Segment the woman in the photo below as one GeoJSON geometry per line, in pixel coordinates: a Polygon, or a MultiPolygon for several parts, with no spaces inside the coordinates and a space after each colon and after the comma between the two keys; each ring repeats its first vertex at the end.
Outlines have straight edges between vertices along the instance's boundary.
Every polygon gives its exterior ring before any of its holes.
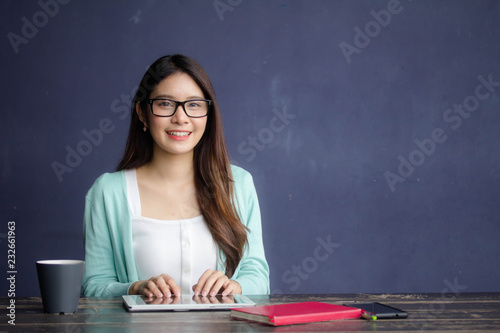
{"type": "Polygon", "coordinates": [[[143,77],[133,101],[130,129],[125,152],[117,172],[105,174],[98,178],[87,194],[84,219],[85,257],[86,262],[82,286],[83,296],[118,296],[129,294],[163,297],[191,292],[195,295],[210,296],[217,294],[269,294],[269,268],[265,258],[262,237],[259,204],[251,175],[241,168],[230,165],[223,132],[221,119],[210,80],[201,66],[191,58],[180,55],[164,56],[154,62],[143,77]]]}

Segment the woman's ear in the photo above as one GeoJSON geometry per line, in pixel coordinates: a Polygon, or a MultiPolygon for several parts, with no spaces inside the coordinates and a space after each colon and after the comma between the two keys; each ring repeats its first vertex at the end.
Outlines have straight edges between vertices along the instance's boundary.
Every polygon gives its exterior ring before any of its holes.
{"type": "Polygon", "coordinates": [[[135,110],[137,114],[140,121],[144,124],[144,128],[147,128],[148,124],[147,120],[144,114],[142,108],[141,110],[140,102],[138,102],[137,101],[135,110]]]}

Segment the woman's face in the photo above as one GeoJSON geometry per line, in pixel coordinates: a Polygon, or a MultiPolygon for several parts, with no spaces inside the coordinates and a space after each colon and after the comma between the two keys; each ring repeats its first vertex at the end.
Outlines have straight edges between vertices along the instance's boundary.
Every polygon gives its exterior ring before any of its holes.
{"type": "MultiPolygon", "coordinates": [[[[152,114],[148,104],[147,116],[148,115],[147,126],[152,136],[155,143],[154,151],[157,152],[177,155],[182,154],[192,154],[194,148],[200,140],[205,130],[207,122],[207,117],[197,118],[188,117],[184,111],[183,107],[179,105],[174,115],[170,117],[159,117],[152,114]]],[[[150,95],[149,99],[166,98],[181,102],[194,99],[205,99],[203,92],[193,79],[188,74],[182,73],[175,73],[164,79],[157,85],[150,95]]],[[[139,103],[136,108],[140,108],[139,103]]],[[[140,116],[140,109],[138,111],[140,116]]]]}

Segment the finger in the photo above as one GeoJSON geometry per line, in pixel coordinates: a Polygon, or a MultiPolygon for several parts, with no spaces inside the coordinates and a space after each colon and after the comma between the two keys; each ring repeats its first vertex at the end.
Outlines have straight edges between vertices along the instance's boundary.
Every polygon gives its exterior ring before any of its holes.
{"type": "Polygon", "coordinates": [[[133,290],[128,293],[132,292],[132,294],[143,295],[149,298],[151,298],[154,296],[152,292],[147,288],[147,285],[148,281],[147,280],[143,281],[138,281],[133,284],[131,288],[133,290]]]}
{"type": "Polygon", "coordinates": [[[145,295],[148,299],[152,299],[154,296],[154,294],[146,287],[141,287],[139,291],[139,294],[145,295]]]}
{"type": "MultiPolygon", "coordinates": [[[[214,272],[214,271],[209,269],[204,272],[199,279],[197,284],[195,285],[194,294],[197,295],[203,294],[203,290],[205,283],[214,272]]],[[[208,290],[206,290],[206,294],[204,295],[208,294],[208,290]]]]}
{"type": "Polygon", "coordinates": [[[239,294],[242,292],[240,284],[237,281],[233,280],[228,280],[224,286],[223,285],[224,290],[223,290],[222,294],[226,296],[230,294],[239,294]]]}
{"type": "Polygon", "coordinates": [[[146,282],[145,290],[149,290],[149,291],[151,294],[151,296],[162,297],[163,295],[161,291],[159,289],[157,285],[153,279],[155,278],[152,278],[146,282]]]}
{"type": "Polygon", "coordinates": [[[227,281],[230,283],[227,283],[223,286],[224,290],[222,292],[222,296],[225,297],[232,293],[234,289],[234,284],[231,283],[231,281],[227,281]]]}
{"type": "Polygon", "coordinates": [[[174,285],[170,285],[171,291],[172,291],[172,295],[176,297],[180,297],[181,293],[181,287],[176,284],[174,280],[174,285]]]}
{"type": "Polygon", "coordinates": [[[215,296],[227,282],[229,280],[227,276],[223,275],[224,276],[221,276],[216,280],[211,289],[210,294],[211,296],[215,296]]]}
{"type": "Polygon", "coordinates": [[[178,286],[174,279],[167,275],[168,274],[163,274],[162,276],[169,288],[169,296],[167,297],[171,297],[170,292],[176,296],[180,296],[181,292],[181,290],[180,286],[178,286]]]}
{"type": "Polygon", "coordinates": [[[156,288],[154,292],[157,297],[170,297],[171,295],[170,288],[165,280],[165,276],[156,276],[151,279],[151,280],[154,284],[156,288]]]}
{"type": "Polygon", "coordinates": [[[148,289],[143,289],[142,293],[139,295],[143,295],[148,298],[146,299],[148,300],[145,300],[146,303],[150,303],[154,301],[156,299],[152,293],[148,291],[146,290],[148,289]]]}
{"type": "MultiPolygon", "coordinates": [[[[206,296],[213,291],[214,284],[216,284],[219,278],[225,275],[220,271],[216,271],[211,273],[205,281],[203,285],[202,290],[201,292],[203,296],[206,296]]],[[[206,275],[204,274],[201,276],[203,277],[206,275]]],[[[219,285],[222,286],[223,282],[219,285]]],[[[217,293],[218,289],[214,292],[217,293]]],[[[198,283],[201,284],[201,281],[198,283]]]]}

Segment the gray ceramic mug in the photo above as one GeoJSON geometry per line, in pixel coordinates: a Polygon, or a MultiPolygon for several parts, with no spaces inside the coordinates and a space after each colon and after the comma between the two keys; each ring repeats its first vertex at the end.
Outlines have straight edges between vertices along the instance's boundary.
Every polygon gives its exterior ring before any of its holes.
{"type": "Polygon", "coordinates": [[[36,262],[38,276],[44,311],[48,313],[72,313],[76,312],[81,292],[81,285],[84,265],[84,261],[76,260],[41,260],[36,262]]]}

